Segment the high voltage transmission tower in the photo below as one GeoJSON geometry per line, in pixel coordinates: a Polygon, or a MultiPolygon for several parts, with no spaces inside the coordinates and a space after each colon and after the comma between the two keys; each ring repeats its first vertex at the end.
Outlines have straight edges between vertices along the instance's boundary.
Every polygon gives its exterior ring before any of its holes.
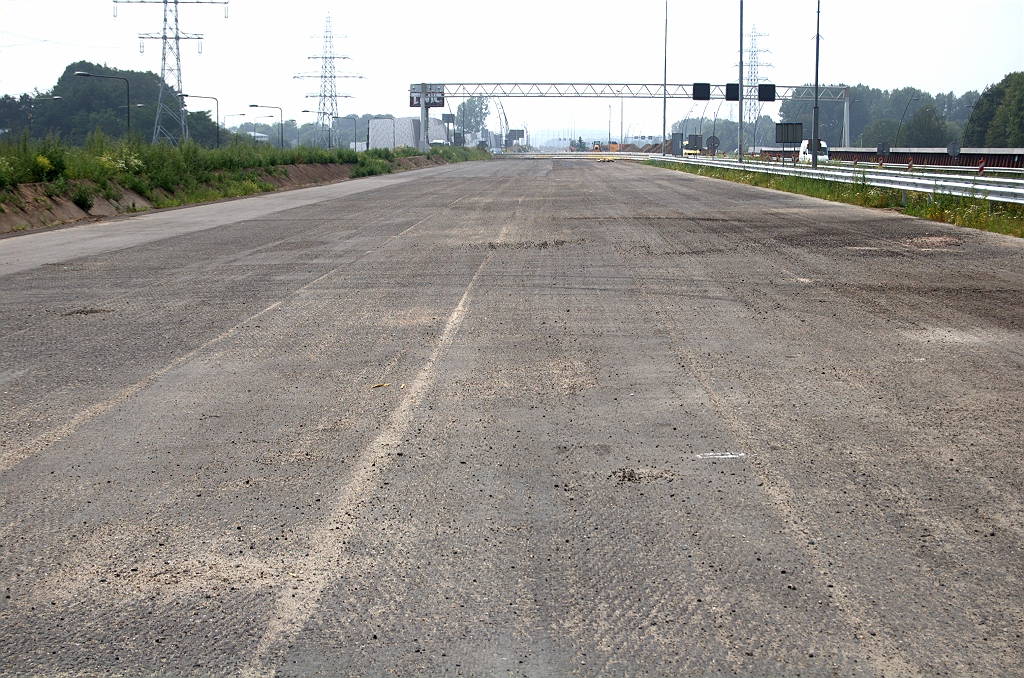
{"type": "MultiPolygon", "coordinates": [[[[223,5],[226,19],[228,15],[228,0],[113,0],[115,18],[118,4],[163,4],[163,28],[161,34],[151,33],[139,33],[141,54],[144,50],[144,41],[148,39],[160,39],[162,43],[162,54],[160,86],[154,124],[153,143],[165,140],[174,145],[188,138],[186,110],[183,98],[180,51],[180,40],[202,40],[202,34],[194,33],[184,33],[179,30],[178,13],[178,4],[212,4],[223,5]]],[[[199,53],[202,54],[202,43],[199,42],[199,53]]]]}
{"type": "MultiPolygon", "coordinates": [[[[759,67],[772,67],[772,64],[761,62],[759,56],[763,53],[770,53],[770,50],[758,48],[757,39],[761,37],[768,37],[768,34],[758,33],[754,24],[749,35],[749,46],[747,50],[747,71],[744,84],[755,87],[767,79],[759,77],[759,67]]],[[[744,121],[753,136],[751,145],[756,145],[756,127],[761,111],[761,104],[755,99],[744,98],[743,105],[745,110],[740,112],[744,121]]]]}
{"type": "MultiPolygon", "coordinates": [[[[328,145],[333,121],[338,115],[337,98],[353,98],[348,94],[337,94],[336,80],[340,78],[349,79],[363,79],[362,75],[344,74],[336,74],[335,60],[351,58],[345,55],[334,55],[334,38],[336,34],[332,31],[331,16],[327,14],[323,38],[323,50],[321,56],[310,56],[309,59],[321,61],[320,73],[306,73],[294,75],[295,79],[316,79],[320,81],[320,94],[307,94],[306,98],[318,98],[316,133],[315,145],[328,145]]],[[[315,39],[321,36],[310,36],[315,39]]],[[[343,34],[337,36],[344,38],[343,34]]]]}

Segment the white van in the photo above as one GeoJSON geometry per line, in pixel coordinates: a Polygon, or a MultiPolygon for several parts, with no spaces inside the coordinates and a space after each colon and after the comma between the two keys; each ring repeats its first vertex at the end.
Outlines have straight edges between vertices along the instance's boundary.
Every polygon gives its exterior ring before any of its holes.
{"type": "MultiPolygon", "coordinates": [[[[809,163],[812,161],[810,150],[811,142],[810,140],[802,140],[799,152],[799,161],[809,163]]],[[[828,151],[828,147],[825,141],[819,139],[820,149],[819,147],[818,160],[820,162],[826,162],[829,160],[828,151]]]]}

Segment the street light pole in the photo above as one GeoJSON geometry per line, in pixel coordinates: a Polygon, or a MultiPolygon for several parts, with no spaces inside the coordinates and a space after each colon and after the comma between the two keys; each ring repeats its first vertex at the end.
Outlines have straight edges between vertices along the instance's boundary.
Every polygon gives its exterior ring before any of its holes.
{"type": "Polygon", "coordinates": [[[743,163],[743,91],[744,87],[743,74],[743,0],[740,0],[739,5],[739,61],[738,84],[738,125],[737,129],[738,137],[738,162],[743,163]]]}
{"type": "Polygon", "coordinates": [[[215,97],[181,94],[180,97],[185,98],[194,98],[211,99],[215,101],[215,121],[218,121],[216,139],[216,146],[219,150],[220,144],[220,136],[219,132],[220,128],[219,123],[219,100],[215,97]]]}
{"type": "Polygon", "coordinates": [[[73,75],[81,77],[93,77],[105,79],[118,79],[123,80],[126,84],[126,123],[127,133],[130,134],[130,84],[127,78],[116,76],[101,75],[88,73],[89,72],[76,71],[73,75]]]}
{"type": "Polygon", "coordinates": [[[225,129],[226,127],[226,121],[228,117],[246,117],[246,113],[242,113],[238,114],[226,114],[224,117],[223,122],[225,129]]]}
{"type": "Polygon", "coordinates": [[[259,116],[255,116],[253,120],[253,139],[254,143],[258,143],[256,137],[257,132],[256,131],[256,120],[259,119],[268,118],[272,119],[274,115],[270,114],[270,115],[259,116]]]}
{"type": "MultiPolygon", "coordinates": [[[[45,97],[36,97],[32,99],[29,105],[29,111],[28,118],[29,122],[28,129],[29,135],[31,138],[32,131],[31,127],[34,116],[34,105],[36,101],[43,100],[61,100],[64,98],[58,95],[59,96],[45,97]]],[[[24,111],[24,105],[20,108],[24,111]]]]}
{"type": "Polygon", "coordinates": [[[920,97],[915,96],[912,94],[906,105],[900,120],[897,133],[896,138],[893,144],[895,148],[898,144],[898,140],[904,118],[911,102],[914,101],[920,100],[920,97]]]}
{"type": "MultiPolygon", "coordinates": [[[[279,119],[280,144],[280,148],[283,149],[283,108],[275,106],[270,106],[251,104],[250,107],[260,108],[277,109],[279,112],[280,121],[279,119]]],[[[255,134],[255,127],[254,132],[255,134]]]]}
{"type": "Polygon", "coordinates": [[[815,38],[816,46],[815,73],[815,80],[814,103],[812,121],[812,168],[817,168],[819,149],[820,151],[819,128],[819,79],[818,75],[819,71],[820,45],[820,0],[817,1],[817,11],[816,34],[815,38]]]}
{"type": "Polygon", "coordinates": [[[663,109],[662,148],[662,156],[666,155],[665,148],[665,140],[667,124],[667,45],[668,41],[667,37],[668,31],[668,1],[666,0],[665,7],[664,51],[663,74],[663,109]]]}

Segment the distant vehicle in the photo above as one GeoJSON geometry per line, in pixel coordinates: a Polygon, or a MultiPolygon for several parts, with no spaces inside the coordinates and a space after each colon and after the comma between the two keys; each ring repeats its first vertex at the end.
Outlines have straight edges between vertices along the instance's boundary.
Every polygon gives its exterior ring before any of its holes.
{"type": "MultiPolygon", "coordinates": [[[[802,140],[799,152],[799,161],[810,163],[812,160],[812,155],[810,151],[811,140],[802,140]]],[[[827,143],[822,140],[819,140],[819,145],[818,162],[826,162],[829,160],[827,143]]]]}
{"type": "Polygon", "coordinates": [[[502,154],[502,149],[498,148],[491,148],[489,152],[496,155],[498,154],[502,154]]]}

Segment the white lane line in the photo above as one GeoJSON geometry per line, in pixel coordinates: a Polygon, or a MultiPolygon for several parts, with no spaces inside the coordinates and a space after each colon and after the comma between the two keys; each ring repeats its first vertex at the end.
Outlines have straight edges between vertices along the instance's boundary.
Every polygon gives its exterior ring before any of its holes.
{"type": "MultiPolygon", "coordinates": [[[[407,384],[405,396],[392,414],[386,427],[361,453],[356,470],[334,500],[329,517],[307,535],[306,541],[323,547],[293,565],[305,573],[304,578],[281,594],[276,603],[268,625],[258,644],[254,659],[240,674],[246,678],[273,675],[275,671],[268,665],[269,651],[274,644],[296,636],[319,606],[322,593],[337,577],[337,565],[343,554],[345,542],[355,529],[356,523],[350,516],[373,490],[380,476],[388,469],[394,458],[389,452],[398,448],[413,419],[414,414],[436,377],[438,364],[447,354],[465,316],[467,301],[489,258],[489,254],[480,264],[459,302],[448,318],[439,340],[432,353],[412,382],[407,384]]],[[[508,229],[507,224],[498,237],[503,240],[508,229]]]]}
{"type": "Polygon", "coordinates": [[[747,453],[711,453],[695,454],[694,459],[727,459],[742,458],[747,456],[747,453]]]}

